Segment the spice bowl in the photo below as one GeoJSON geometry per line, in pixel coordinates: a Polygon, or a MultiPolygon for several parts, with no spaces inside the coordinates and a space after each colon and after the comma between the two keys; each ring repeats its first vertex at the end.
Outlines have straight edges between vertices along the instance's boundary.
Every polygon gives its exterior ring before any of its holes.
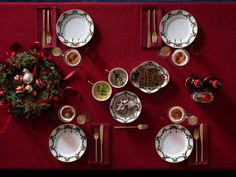
{"type": "Polygon", "coordinates": [[[66,64],[72,67],[74,67],[80,65],[82,61],[82,58],[78,50],[74,49],[70,49],[66,51],[64,55],[64,60],[66,64]]]}
{"type": "Polygon", "coordinates": [[[109,70],[108,79],[109,83],[115,88],[121,88],[125,86],[127,84],[128,80],[128,74],[126,70],[122,68],[118,67],[115,67],[117,68],[113,68],[110,72],[109,70]]]}
{"type": "Polygon", "coordinates": [[[61,121],[65,123],[71,122],[76,116],[76,110],[73,106],[69,105],[65,105],[61,107],[58,111],[58,116],[61,121]]]}

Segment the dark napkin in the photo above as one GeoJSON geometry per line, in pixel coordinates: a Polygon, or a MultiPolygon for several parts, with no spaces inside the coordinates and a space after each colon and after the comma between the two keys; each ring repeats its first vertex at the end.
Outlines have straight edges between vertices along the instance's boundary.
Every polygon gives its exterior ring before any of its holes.
{"type": "Polygon", "coordinates": [[[150,8],[150,35],[152,35],[153,29],[153,10],[157,11],[156,12],[155,14],[156,16],[156,27],[157,37],[158,35],[157,43],[152,43],[151,41],[151,47],[149,48],[157,48],[161,47],[162,43],[162,40],[159,33],[159,25],[162,18],[162,10],[161,8],[149,7],[142,7],[141,10],[141,34],[140,39],[141,47],[143,48],[147,48],[147,44],[148,22],[148,11],[150,8]]]}
{"type": "MultiPolygon", "coordinates": [[[[192,152],[189,157],[187,161],[188,165],[208,165],[208,152],[209,146],[208,148],[209,136],[209,128],[208,124],[205,124],[204,122],[203,127],[203,147],[204,151],[203,158],[203,162],[201,162],[201,146],[200,135],[199,133],[198,146],[198,162],[195,162],[196,145],[196,142],[194,138],[194,147],[192,152]]],[[[193,137],[194,133],[194,129],[196,128],[199,128],[200,124],[198,124],[195,126],[188,127],[193,137]]]]}
{"type": "Polygon", "coordinates": [[[98,142],[98,162],[95,161],[95,145],[94,132],[95,128],[98,128],[98,131],[100,127],[100,123],[92,123],[90,124],[89,125],[89,139],[88,143],[89,147],[89,153],[88,164],[101,166],[105,165],[109,165],[111,161],[110,159],[111,153],[110,148],[111,144],[110,135],[111,131],[110,124],[104,124],[104,128],[103,145],[103,162],[100,162],[100,136],[99,138],[97,142],[98,142]]]}

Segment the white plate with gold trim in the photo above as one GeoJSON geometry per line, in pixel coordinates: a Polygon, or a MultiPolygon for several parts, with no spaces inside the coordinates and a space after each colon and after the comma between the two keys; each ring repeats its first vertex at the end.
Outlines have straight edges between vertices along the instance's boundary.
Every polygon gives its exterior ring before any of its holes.
{"type": "Polygon", "coordinates": [[[88,43],[91,39],[94,33],[94,24],[92,18],[85,12],[81,10],[77,9],[70,9],[72,10],[65,11],[58,19],[56,25],[56,33],[58,37],[62,43],[69,47],[76,48],[81,47],[88,43]]]}
{"type": "Polygon", "coordinates": [[[78,160],[85,153],[87,146],[87,139],[85,134],[82,129],[81,130],[78,126],[71,124],[62,124],[54,129],[51,134],[49,138],[49,148],[53,156],[58,160],[64,162],[72,162],[78,160]]]}
{"type": "Polygon", "coordinates": [[[162,159],[168,162],[172,163],[176,163],[181,162],[186,159],[188,158],[191,153],[192,152],[194,143],[193,142],[193,138],[189,130],[182,126],[177,124],[171,124],[162,128],[158,133],[155,139],[155,147],[158,154],[162,159]]]}
{"type": "Polygon", "coordinates": [[[184,10],[174,10],[169,12],[161,19],[160,26],[159,25],[160,35],[161,37],[164,42],[171,47],[176,48],[182,48],[186,47],[192,43],[196,37],[197,36],[198,28],[197,23],[194,17],[188,12],[184,10]]]}

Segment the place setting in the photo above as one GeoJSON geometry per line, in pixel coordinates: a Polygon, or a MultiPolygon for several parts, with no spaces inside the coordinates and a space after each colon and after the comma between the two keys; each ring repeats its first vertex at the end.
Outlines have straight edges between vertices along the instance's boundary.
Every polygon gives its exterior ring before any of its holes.
{"type": "Polygon", "coordinates": [[[169,62],[175,66],[184,67],[189,61],[192,55],[195,56],[196,52],[196,46],[192,44],[195,40],[197,36],[198,32],[198,25],[196,19],[188,12],[184,10],[178,9],[177,10],[173,10],[168,12],[163,16],[159,25],[160,36],[165,45],[161,47],[157,51],[157,57],[161,59],[165,59],[171,61],[169,62]]]}
{"type": "Polygon", "coordinates": [[[156,136],[155,141],[155,148],[159,156],[165,161],[170,163],[174,163],[185,162],[188,166],[197,165],[208,165],[208,125],[204,123],[198,123],[198,117],[190,113],[186,112],[184,108],[178,105],[174,105],[169,107],[166,115],[168,118],[170,123],[160,129],[156,136]]]}
{"type": "MultiPolygon", "coordinates": [[[[57,18],[56,17],[58,12],[56,7],[41,7],[36,9],[36,24],[38,31],[36,31],[37,37],[36,39],[41,42],[42,48],[47,52],[51,49],[51,55],[55,57],[63,60],[65,64],[73,68],[81,65],[83,60],[79,49],[88,43],[94,35],[94,24],[92,19],[88,13],[79,9],[73,9],[65,11],[57,18]],[[57,43],[57,37],[64,46],[60,47],[57,43]]],[[[49,148],[52,155],[58,160],[62,162],[73,162],[80,159],[88,149],[88,145],[91,140],[92,143],[92,137],[90,140],[90,134],[86,135],[82,128],[86,128],[83,125],[89,121],[89,117],[86,113],[82,112],[79,114],[75,105],[63,104],[58,110],[58,118],[62,124],[55,128],[51,133],[49,140],[49,148]]],[[[100,101],[105,101],[104,92],[105,94],[107,88],[105,88],[104,82],[98,82],[93,85],[92,92],[94,98],[100,101]]],[[[101,125],[98,139],[101,139],[101,153],[106,152],[107,150],[107,137],[108,133],[107,124],[101,125]],[[103,135],[103,131],[105,132],[104,136],[105,148],[104,146],[105,151],[102,148],[104,144],[102,139],[103,135]]],[[[107,162],[107,153],[105,153],[100,155],[101,163],[107,162]]],[[[67,75],[65,80],[71,77],[75,73],[73,71],[67,75]]],[[[66,88],[71,88],[76,89],[71,86],[67,86],[66,88]]],[[[111,92],[111,88],[109,88],[111,92]]]]}

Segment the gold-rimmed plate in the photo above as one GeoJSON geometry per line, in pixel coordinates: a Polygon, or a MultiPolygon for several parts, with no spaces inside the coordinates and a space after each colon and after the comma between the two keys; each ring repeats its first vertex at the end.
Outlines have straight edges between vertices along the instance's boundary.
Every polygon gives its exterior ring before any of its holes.
{"type": "Polygon", "coordinates": [[[58,19],[56,25],[56,33],[60,41],[64,44],[69,47],[76,48],[81,47],[88,43],[91,39],[94,33],[94,24],[92,18],[85,12],[81,10],[77,9],[70,9],[72,10],[65,11],[58,19]]]}
{"type": "Polygon", "coordinates": [[[186,47],[192,43],[196,37],[197,35],[198,30],[198,26],[196,21],[194,17],[188,12],[184,10],[175,10],[168,12],[162,19],[159,26],[160,34],[161,37],[164,42],[171,47],[176,48],[182,48],[186,47]]]}
{"type": "Polygon", "coordinates": [[[64,162],[72,162],[77,160],[82,157],[82,156],[85,152],[87,147],[87,139],[85,134],[82,129],[75,125],[71,124],[62,124],[54,129],[51,134],[49,138],[49,148],[53,156],[58,160],[64,162]]]}
{"type": "Polygon", "coordinates": [[[174,163],[182,162],[183,161],[188,158],[191,153],[192,152],[194,143],[193,142],[193,138],[189,130],[182,126],[177,124],[171,124],[162,128],[158,133],[155,139],[155,147],[158,154],[161,158],[167,162],[174,163]]]}

